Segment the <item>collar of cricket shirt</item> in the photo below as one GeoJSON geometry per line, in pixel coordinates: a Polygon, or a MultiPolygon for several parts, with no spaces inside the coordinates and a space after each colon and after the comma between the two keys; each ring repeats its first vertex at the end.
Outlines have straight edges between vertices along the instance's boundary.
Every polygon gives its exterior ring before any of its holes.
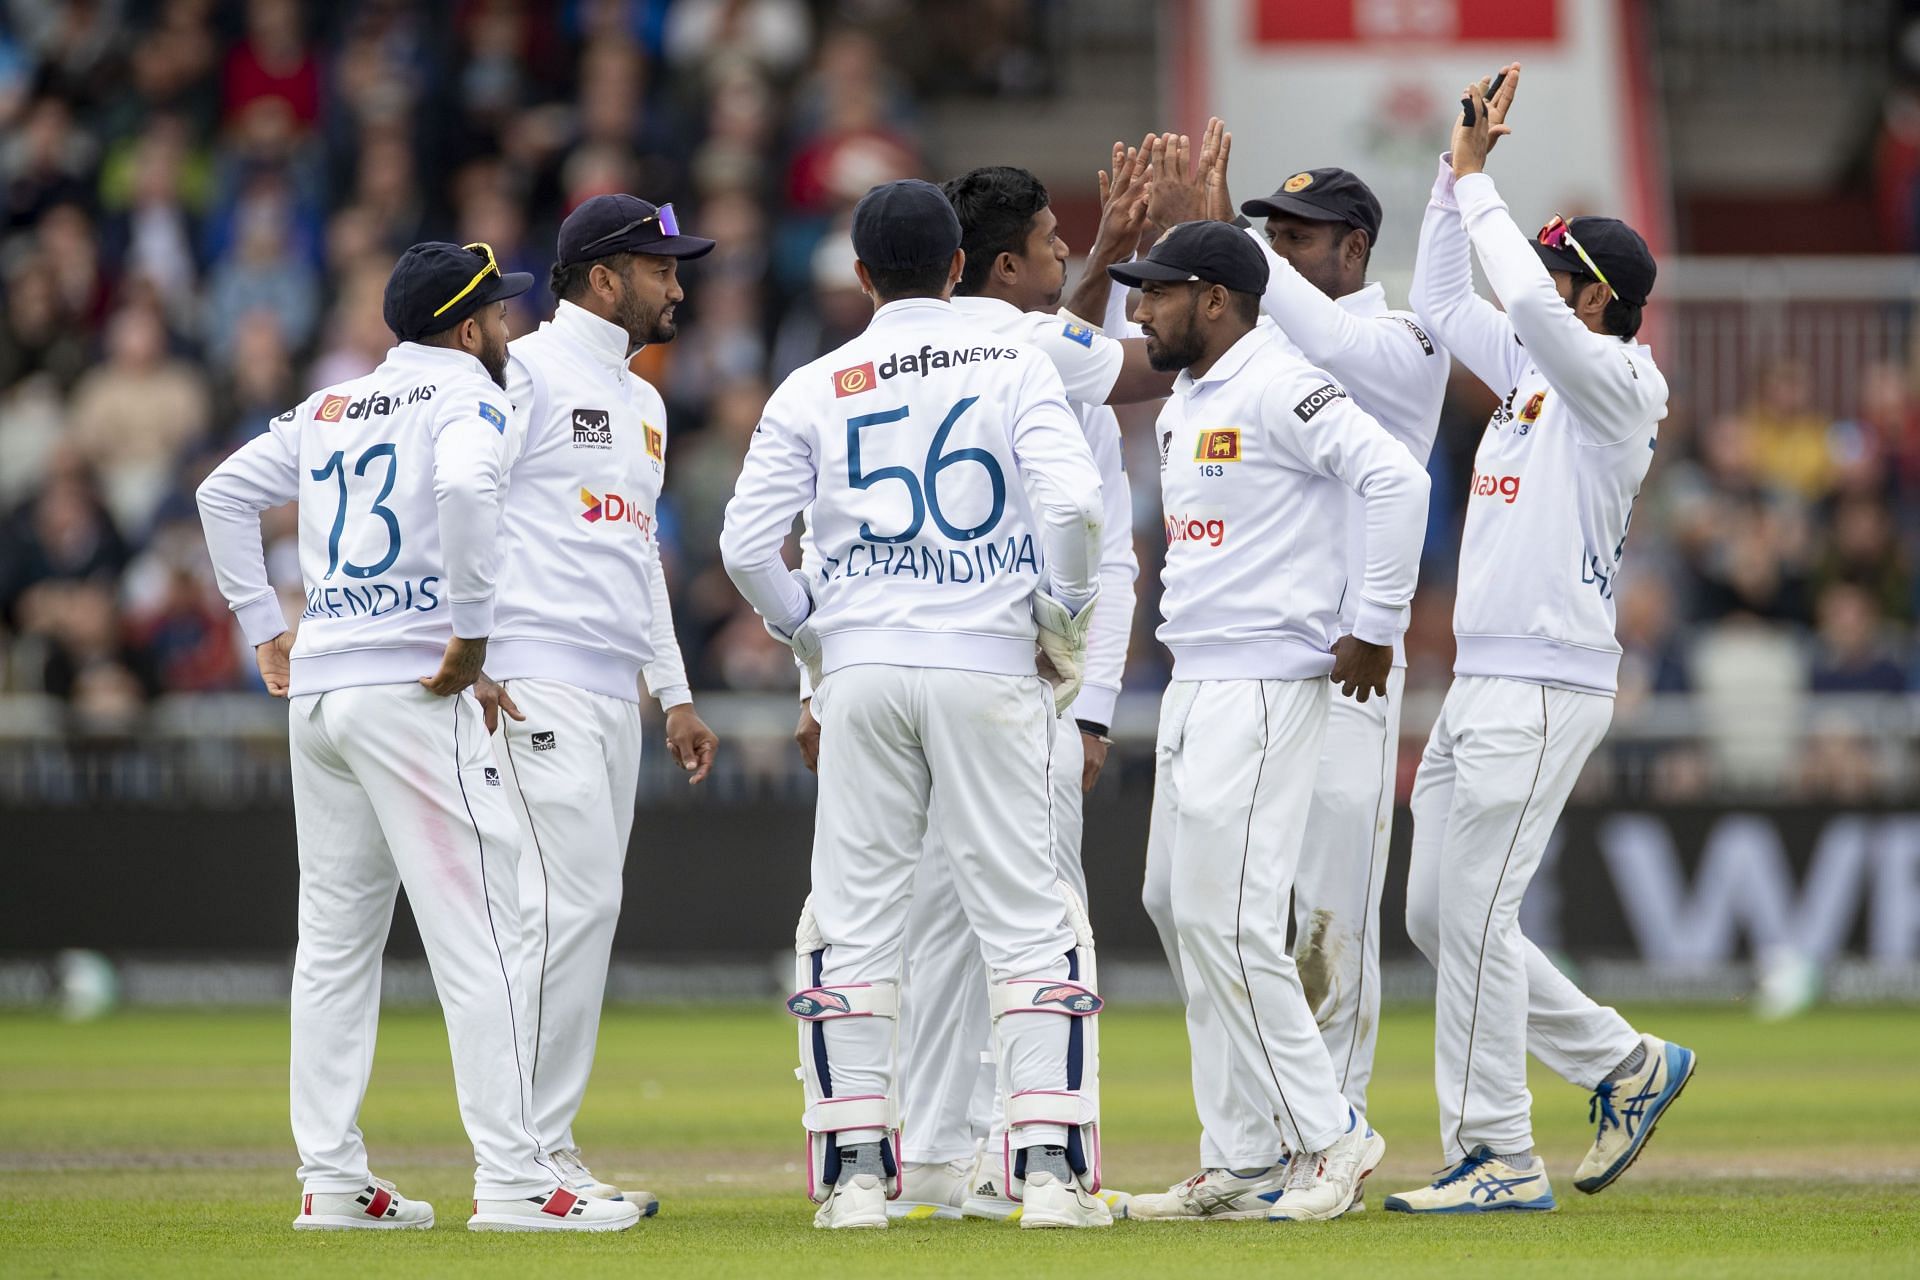
{"type": "Polygon", "coordinates": [[[1362,289],[1336,299],[1337,305],[1350,314],[1362,317],[1373,317],[1383,315],[1389,310],[1383,285],[1377,282],[1368,282],[1362,289]]]}
{"type": "Polygon", "coordinates": [[[1278,340],[1278,330],[1273,326],[1257,324],[1220,356],[1202,377],[1194,379],[1189,370],[1182,370],[1175,382],[1175,392],[1227,381],[1242,371],[1260,349],[1278,340]]]}
{"type": "Polygon", "coordinates": [[[1021,314],[1013,304],[1002,299],[979,295],[957,295],[952,300],[953,309],[963,314],[979,317],[993,323],[1005,323],[1009,317],[1017,316],[1021,314]]]}
{"type": "Polygon", "coordinates": [[[557,333],[601,362],[624,373],[631,354],[628,335],[625,329],[569,301],[562,300],[558,304],[553,320],[549,322],[557,333]]]}

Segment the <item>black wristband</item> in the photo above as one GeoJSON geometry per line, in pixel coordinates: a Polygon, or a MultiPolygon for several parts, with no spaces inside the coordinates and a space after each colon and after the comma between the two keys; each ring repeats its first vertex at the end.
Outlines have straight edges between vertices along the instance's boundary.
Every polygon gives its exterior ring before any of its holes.
{"type": "Polygon", "coordinates": [[[1110,727],[1085,719],[1077,719],[1076,723],[1081,732],[1105,741],[1109,740],[1110,727]]]}

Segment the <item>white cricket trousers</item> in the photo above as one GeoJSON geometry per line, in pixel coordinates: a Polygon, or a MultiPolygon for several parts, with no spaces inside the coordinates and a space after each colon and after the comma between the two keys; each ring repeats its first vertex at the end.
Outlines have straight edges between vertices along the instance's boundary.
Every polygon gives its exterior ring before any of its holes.
{"type": "MultiPolygon", "coordinates": [[[[990,1140],[1004,1121],[991,1058],[991,1028],[986,969],[980,944],[954,891],[952,863],[939,848],[941,817],[936,808],[907,918],[900,1049],[903,1159],[913,1164],[970,1160],[982,1141],[990,1140]]],[[[1081,857],[1084,744],[1076,723],[1066,716],[1051,719],[1053,752],[1049,767],[1054,873],[1086,903],[1086,885],[1081,857]]]]}
{"type": "MultiPolygon", "coordinates": [[[[1048,769],[1052,692],[1041,678],[874,664],[844,668],[829,675],[814,694],[813,710],[822,727],[810,904],[825,948],[819,985],[902,981],[905,930],[931,811],[937,812],[941,837],[934,854],[950,862],[952,886],[995,981],[1066,978],[1075,938],[1055,886],[1049,826],[1048,769]]],[[[893,1072],[893,1029],[880,1019],[848,1018],[822,1023],[837,1093],[897,1096],[893,1072]]],[[[1062,1089],[1067,1078],[1068,1018],[1009,1018],[1002,1028],[1003,1068],[1014,1091],[1062,1089]]],[[[1015,1135],[1016,1146],[1065,1145],[1064,1125],[1030,1125],[1015,1135]]],[[[879,1130],[840,1134],[841,1145],[880,1140],[879,1130]]]]}
{"type": "Polygon", "coordinates": [[[361,1191],[370,1181],[366,1149],[357,1119],[372,1067],[379,1011],[382,959],[397,893],[405,886],[446,1020],[460,1111],[476,1157],[475,1198],[520,1199],[553,1188],[559,1175],[545,1164],[532,1128],[528,1084],[516,1022],[518,834],[487,739],[482,712],[470,694],[445,699],[411,684],[348,688],[292,699],[290,735],[300,874],[299,933],[291,995],[291,1115],[305,1192],[361,1191]]]}
{"type": "Polygon", "coordinates": [[[493,744],[522,837],[519,880],[524,1006],[521,1028],[529,1067],[535,1132],[545,1152],[577,1148],[572,1128],[591,1076],[614,933],[621,907],[624,865],[633,823],[643,732],[640,704],[547,678],[508,681],[507,689],[526,719],[518,722],[502,714],[493,744]]]}
{"type": "Polygon", "coordinates": [[[1174,681],[1163,695],[1143,901],[1179,960],[1174,972],[1186,1002],[1196,1104],[1203,1126],[1202,1160],[1207,1167],[1245,1168],[1271,1166],[1285,1151],[1321,1151],[1346,1131],[1349,1111],[1286,942],[1286,912],[1299,865],[1329,711],[1331,682],[1315,679],[1174,681]]]}
{"type": "Polygon", "coordinates": [[[1637,1034],[1615,1010],[1596,1005],[1522,935],[1519,907],[1579,772],[1611,722],[1612,698],[1501,678],[1457,677],[1451,686],[1422,758],[1412,798],[1413,832],[1407,911],[1408,934],[1437,968],[1435,1078],[1445,1160],[1451,1165],[1482,1143],[1499,1155],[1525,1151],[1533,1145],[1525,1065],[1528,1049],[1567,1080],[1590,1090],[1637,1047],[1637,1034]]]}

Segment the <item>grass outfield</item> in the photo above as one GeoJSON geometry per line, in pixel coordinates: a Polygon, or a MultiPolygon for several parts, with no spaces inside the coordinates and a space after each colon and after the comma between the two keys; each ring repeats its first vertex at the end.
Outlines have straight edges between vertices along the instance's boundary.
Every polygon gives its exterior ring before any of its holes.
{"type": "MultiPolygon", "coordinates": [[[[1036,1233],[985,1222],[900,1224],[884,1233],[815,1233],[793,1161],[800,1151],[792,1023],[776,1010],[620,1010],[609,1015],[580,1132],[597,1172],[662,1196],[662,1214],[625,1234],[573,1239],[465,1232],[471,1165],[458,1124],[443,1026],[432,1012],[387,1015],[363,1122],[379,1173],[439,1207],[435,1232],[294,1234],[288,1226],[298,1203],[286,1117],[286,1020],[283,1012],[132,1013],[81,1026],[30,1016],[0,1016],[0,1276],[484,1276],[660,1274],[731,1277],[980,1275],[1089,1277],[1245,1274],[1249,1268],[1348,1262],[1415,1276],[1549,1262],[1554,1278],[1640,1274],[1760,1276],[1920,1275],[1920,1015],[1910,1010],[1830,1010],[1767,1027],[1737,1009],[1649,1009],[1642,1023],[1699,1050],[1701,1071],[1633,1172],[1597,1199],[1573,1191],[1571,1171],[1588,1142],[1585,1095],[1535,1070],[1536,1130],[1563,1206],[1558,1214],[1422,1220],[1377,1211],[1385,1193],[1418,1183],[1438,1161],[1430,1069],[1431,1019],[1392,1011],[1383,1024],[1372,1119],[1391,1144],[1364,1215],[1325,1225],[1123,1223],[1104,1233],[1036,1233]]],[[[1157,1189],[1192,1172],[1195,1137],[1182,1028],[1173,1011],[1128,1009],[1102,1018],[1108,1182],[1131,1189],[1157,1189]]]]}

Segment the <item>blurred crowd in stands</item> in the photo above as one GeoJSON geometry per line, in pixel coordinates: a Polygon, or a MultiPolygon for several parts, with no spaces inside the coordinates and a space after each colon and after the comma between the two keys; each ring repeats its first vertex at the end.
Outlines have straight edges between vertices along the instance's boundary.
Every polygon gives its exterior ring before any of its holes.
{"type": "MultiPolygon", "coordinates": [[[[190,495],[210,466],[315,387],[372,370],[389,344],[378,301],[394,253],[417,239],[491,242],[504,268],[546,274],[558,220],[585,197],[619,189],[674,203],[684,225],[721,246],[687,274],[680,339],[641,358],[669,403],[672,441],[662,528],[680,633],[696,688],[790,689],[793,668],[726,582],[715,549],[720,514],[769,386],[863,327],[869,307],[852,280],[844,215],[874,182],[942,171],[920,144],[920,112],[941,94],[1045,92],[1039,0],[920,7],[905,0],[341,0],[6,0],[0,57],[0,692],[48,692],[67,703],[79,725],[125,723],[161,693],[258,688],[253,668],[211,580],[190,495]]],[[[1785,357],[1769,369],[1745,410],[1703,423],[1690,419],[1682,386],[1635,520],[1619,597],[1626,700],[1661,692],[1896,693],[1920,687],[1914,624],[1920,545],[1920,394],[1913,364],[1876,368],[1851,421],[1823,413],[1805,368],[1785,357]]],[[[1489,405],[1472,380],[1457,377],[1436,453],[1433,529],[1409,648],[1414,688],[1442,688],[1450,662],[1450,583],[1472,452],[1489,405]]],[[[1151,453],[1134,465],[1143,580],[1132,685],[1157,689],[1166,657],[1152,641],[1158,524],[1151,453]]],[[[269,560],[298,600],[290,512],[269,515],[269,560]]],[[[526,296],[515,331],[536,325],[553,305],[543,287],[526,296]]]]}

